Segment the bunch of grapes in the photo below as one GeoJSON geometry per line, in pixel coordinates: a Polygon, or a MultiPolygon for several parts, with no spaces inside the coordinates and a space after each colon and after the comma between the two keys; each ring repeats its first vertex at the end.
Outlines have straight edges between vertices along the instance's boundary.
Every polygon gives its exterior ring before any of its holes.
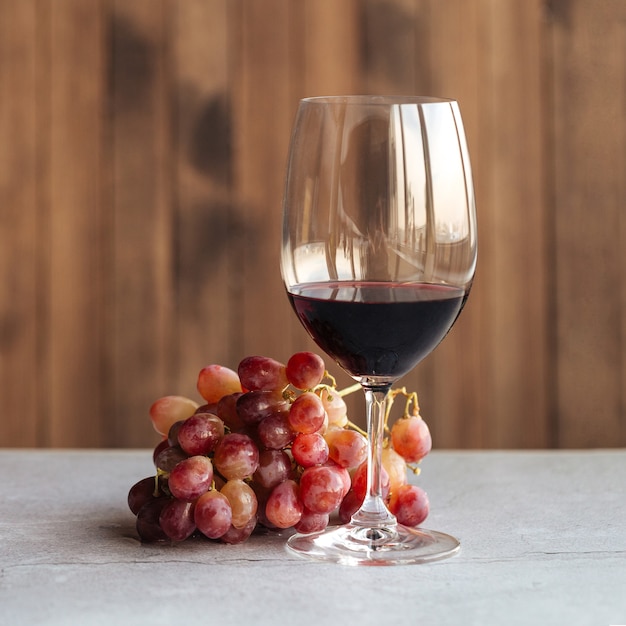
{"type": "MultiPolygon", "coordinates": [[[[183,396],[166,396],[156,401],[149,410],[153,426],[163,437],[152,453],[157,472],[131,486],[127,504],[136,516],[136,530],[143,542],[182,541],[196,534],[231,544],[244,542],[259,525],[269,529],[294,529],[302,534],[323,531],[333,515],[346,524],[366,496],[368,440],[365,433],[348,419],[344,395],[361,387],[357,385],[339,392],[320,355],[309,352],[297,352],[284,364],[265,356],[251,356],[241,360],[237,372],[219,365],[208,365],[199,372],[197,386],[203,405],[183,396]]],[[[430,512],[426,492],[407,481],[407,471],[418,471],[417,463],[432,449],[429,428],[419,414],[416,395],[393,389],[387,406],[386,433],[382,464],[383,494],[389,508],[403,525],[419,526],[430,512]],[[388,420],[393,400],[400,393],[407,399],[403,415],[389,429],[388,420]]]]}

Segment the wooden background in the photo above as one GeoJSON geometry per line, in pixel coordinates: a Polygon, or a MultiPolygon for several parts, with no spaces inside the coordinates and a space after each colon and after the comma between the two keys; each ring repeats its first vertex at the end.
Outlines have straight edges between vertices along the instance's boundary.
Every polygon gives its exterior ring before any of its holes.
{"type": "MultiPolygon", "coordinates": [[[[312,348],[284,296],[278,268],[282,184],[290,127],[299,97],[338,93],[403,93],[448,96],[460,101],[472,157],[479,216],[479,269],[473,292],[461,320],[435,354],[401,382],[420,394],[423,415],[432,428],[436,448],[626,446],[626,2],[619,0],[0,0],[0,446],[145,446],[157,441],[146,416],[150,403],[163,394],[194,395],[197,371],[208,362],[235,367],[243,356],[262,353],[283,360],[296,350],[312,348]]],[[[356,421],[361,398],[350,404],[356,421]]]]}

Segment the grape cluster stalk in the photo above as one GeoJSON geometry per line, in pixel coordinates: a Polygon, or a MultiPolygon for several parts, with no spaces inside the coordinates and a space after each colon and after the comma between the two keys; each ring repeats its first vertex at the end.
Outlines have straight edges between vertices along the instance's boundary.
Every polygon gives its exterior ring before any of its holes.
{"type": "MultiPolygon", "coordinates": [[[[136,531],[143,542],[179,542],[198,535],[228,544],[243,543],[256,529],[292,529],[303,534],[323,531],[332,520],[347,523],[363,502],[367,488],[367,439],[366,433],[349,420],[344,396],[361,387],[357,386],[337,391],[335,379],[327,372],[323,358],[313,352],[297,352],[285,364],[266,356],[244,357],[236,371],[220,365],[208,365],[198,373],[197,388],[203,402],[176,395],[161,397],[148,410],[153,427],[163,438],[152,451],[156,472],[133,485],[128,492],[128,506],[136,518],[136,531]]],[[[419,414],[417,396],[402,389],[393,389],[389,396],[382,463],[383,493],[388,507],[402,525],[419,526],[429,514],[429,499],[423,489],[408,482],[408,471],[419,472],[418,464],[433,446],[428,426],[419,414]],[[402,415],[389,426],[392,405],[399,395],[406,399],[402,415]]]]}

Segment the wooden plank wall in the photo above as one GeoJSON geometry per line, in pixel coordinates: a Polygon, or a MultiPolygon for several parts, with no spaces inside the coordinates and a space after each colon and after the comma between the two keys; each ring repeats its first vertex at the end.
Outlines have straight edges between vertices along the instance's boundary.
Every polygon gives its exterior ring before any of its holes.
{"type": "MultiPolygon", "coordinates": [[[[153,399],[169,393],[195,394],[195,376],[204,363],[215,362],[234,367],[247,354],[266,354],[284,360],[295,350],[314,348],[294,318],[283,292],[278,267],[281,192],[290,127],[299,97],[332,93],[423,93],[453,97],[460,101],[472,157],[479,215],[479,267],[475,286],[463,316],[441,347],[402,382],[418,393],[439,448],[504,448],[626,446],[626,41],[626,4],[621,0],[171,0],[0,0],[0,446],[133,447],[155,443],[146,412],[153,399]]],[[[354,420],[362,411],[361,397],[350,399],[354,420]]],[[[331,366],[343,385],[350,381],[331,366]]]]}

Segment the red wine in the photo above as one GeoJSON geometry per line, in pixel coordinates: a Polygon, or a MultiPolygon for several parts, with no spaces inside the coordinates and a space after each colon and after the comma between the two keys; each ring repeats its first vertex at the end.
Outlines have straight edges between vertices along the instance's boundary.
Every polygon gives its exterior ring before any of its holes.
{"type": "Polygon", "coordinates": [[[317,344],[345,370],[354,377],[380,377],[394,381],[408,372],[438,345],[454,323],[462,308],[467,296],[463,289],[443,285],[363,282],[299,284],[288,294],[293,307],[301,322],[317,344]]]}

